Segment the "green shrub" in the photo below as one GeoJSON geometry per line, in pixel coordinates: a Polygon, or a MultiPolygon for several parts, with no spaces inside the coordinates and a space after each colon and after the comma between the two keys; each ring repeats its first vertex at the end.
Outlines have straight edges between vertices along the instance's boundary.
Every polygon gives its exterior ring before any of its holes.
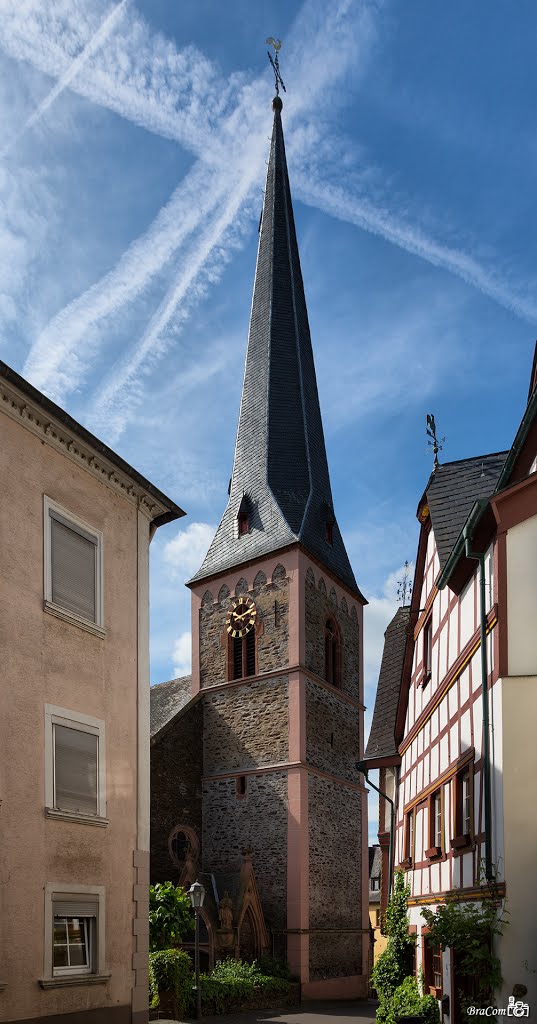
{"type": "Polygon", "coordinates": [[[279,978],[286,980],[292,980],[291,972],[287,963],[283,958],[266,954],[262,954],[257,962],[261,973],[267,976],[279,978]]]}
{"type": "Polygon", "coordinates": [[[151,1006],[154,1010],[159,1007],[162,993],[172,993],[174,1004],[173,1008],[175,1016],[179,1017],[183,1015],[190,1003],[192,984],[192,964],[189,956],[186,952],[176,949],[167,949],[150,952],[149,957],[149,981],[151,1001],[151,1006]]]}
{"type": "Polygon", "coordinates": [[[407,900],[410,894],[410,887],[405,886],[403,871],[398,871],[395,876],[393,892],[388,903],[386,914],[386,928],[388,935],[388,945],[375,963],[371,978],[372,984],[376,990],[380,1003],[377,1013],[377,1022],[389,1021],[389,1004],[396,990],[411,972],[412,959],[415,937],[408,934],[407,900]]]}
{"type": "MultiPolygon", "coordinates": [[[[230,958],[219,962],[211,973],[200,975],[202,1007],[204,1015],[221,1014],[236,1010],[254,1001],[279,993],[286,996],[289,991],[289,982],[284,979],[264,974],[256,962],[250,964],[230,958]]],[[[193,1002],[189,1005],[193,1008],[193,1002]]]]}
{"type": "Polygon", "coordinates": [[[184,935],[192,929],[193,916],[190,900],[185,890],[181,887],[175,887],[171,881],[149,886],[149,912],[150,950],[167,949],[180,943],[184,935]]]}
{"type": "Polygon", "coordinates": [[[391,1000],[389,1024],[394,1024],[399,1015],[408,1014],[418,1014],[422,1016],[425,1024],[439,1024],[439,1012],[438,1003],[434,996],[430,995],[421,996],[416,979],[409,975],[395,991],[391,1000]]]}

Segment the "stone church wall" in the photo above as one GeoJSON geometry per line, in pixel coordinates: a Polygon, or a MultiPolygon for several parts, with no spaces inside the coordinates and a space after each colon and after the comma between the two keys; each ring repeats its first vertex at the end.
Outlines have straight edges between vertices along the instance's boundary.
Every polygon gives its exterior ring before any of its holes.
{"type": "Polygon", "coordinates": [[[360,700],[360,643],[358,619],[355,607],[345,599],[338,602],[335,591],[331,585],[330,578],[321,576],[317,579],[310,568],[306,574],[305,591],[306,666],[310,670],[323,678],[325,669],[325,625],[328,618],[334,618],[341,635],[341,689],[355,700],[360,700]]]}
{"type": "MultiPolygon", "coordinates": [[[[361,794],[331,781],[309,775],[309,809],[310,855],[309,875],[310,929],[361,929],[361,794]]],[[[361,974],[361,934],[339,935],[332,933],[310,937],[310,980],[361,974]]]]}
{"type": "Polygon", "coordinates": [[[226,653],[227,637],[225,627],[227,614],[232,603],[240,593],[249,593],[257,606],[257,650],[258,672],[263,673],[273,671],[288,665],[289,611],[289,585],[284,565],[278,565],[268,581],[263,571],[257,572],[250,590],[246,580],[241,577],[237,582],[234,593],[230,593],[228,586],[222,586],[215,598],[210,590],[204,593],[199,613],[200,641],[200,684],[203,689],[226,682],[226,653]]]}
{"type": "Polygon", "coordinates": [[[151,853],[150,876],[151,882],[177,880],[180,871],[169,856],[168,839],[175,826],[183,824],[193,827],[200,839],[202,814],[201,799],[203,709],[201,703],[197,702],[180,716],[156,744],[151,749],[151,853]]]}
{"type": "Polygon", "coordinates": [[[236,687],[231,687],[204,695],[204,774],[209,775],[221,772],[259,767],[288,760],[288,680],[285,676],[252,682],[236,687]]]}
{"type": "Polygon", "coordinates": [[[278,929],[286,927],[287,894],[287,772],[268,772],[258,775],[247,776],[246,795],[237,797],[235,778],[204,781],[203,787],[204,803],[203,859],[207,869],[216,873],[239,870],[244,849],[250,848],[258,887],[267,925],[278,929]]]}
{"type": "Polygon", "coordinates": [[[358,783],[358,775],[355,765],[360,756],[359,747],[359,713],[356,708],[343,702],[337,695],[319,685],[312,680],[307,680],[306,689],[307,755],[307,762],[321,770],[358,783]]]}

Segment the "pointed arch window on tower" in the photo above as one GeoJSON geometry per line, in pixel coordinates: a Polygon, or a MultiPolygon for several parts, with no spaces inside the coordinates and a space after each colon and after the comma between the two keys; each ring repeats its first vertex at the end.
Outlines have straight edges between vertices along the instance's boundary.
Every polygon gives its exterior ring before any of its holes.
{"type": "Polygon", "coordinates": [[[340,686],[340,641],[339,632],[333,619],[329,618],[326,623],[325,628],[325,679],[334,686],[340,686]]]}

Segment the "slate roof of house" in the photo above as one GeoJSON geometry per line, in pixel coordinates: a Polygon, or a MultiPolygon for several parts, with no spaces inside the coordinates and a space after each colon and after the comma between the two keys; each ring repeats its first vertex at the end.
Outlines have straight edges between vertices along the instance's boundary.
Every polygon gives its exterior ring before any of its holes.
{"type": "Polygon", "coordinates": [[[397,753],[397,747],[395,739],[395,728],[408,626],[410,615],[410,607],[400,607],[386,629],[383,653],[378,683],[371,729],[365,753],[365,759],[391,756],[397,753]]]}
{"type": "Polygon", "coordinates": [[[426,494],[439,557],[441,571],[443,570],[460,533],[476,500],[489,497],[493,494],[508,453],[501,452],[439,465],[431,476],[426,489],[426,494]]]}
{"type": "Polygon", "coordinates": [[[228,505],[201,568],[191,582],[210,576],[242,563],[274,552],[298,541],[361,598],[334,514],[306,304],[294,220],[281,117],[281,100],[277,97],[273,100],[274,120],[261,224],[242,397],[228,505]],[[249,533],[238,536],[237,514],[245,495],[250,509],[249,533]],[[326,541],[326,521],[333,521],[333,544],[326,541]]]}
{"type": "Polygon", "coordinates": [[[191,690],[191,676],[189,675],[155,685],[150,688],[150,734],[152,739],[190,700],[192,695],[191,690]]]}
{"type": "Polygon", "coordinates": [[[380,902],[380,888],[375,890],[371,890],[371,879],[376,878],[380,879],[381,875],[382,859],[381,849],[379,845],[369,847],[369,903],[380,902]]]}

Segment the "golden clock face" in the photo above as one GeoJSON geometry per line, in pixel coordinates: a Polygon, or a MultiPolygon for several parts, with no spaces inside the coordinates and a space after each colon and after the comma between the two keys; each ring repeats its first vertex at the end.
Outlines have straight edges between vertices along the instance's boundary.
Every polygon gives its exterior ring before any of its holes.
{"type": "Polygon", "coordinates": [[[256,617],[257,609],[252,599],[247,596],[240,596],[233,604],[226,618],[226,628],[228,632],[233,638],[245,636],[254,626],[256,617]]]}

